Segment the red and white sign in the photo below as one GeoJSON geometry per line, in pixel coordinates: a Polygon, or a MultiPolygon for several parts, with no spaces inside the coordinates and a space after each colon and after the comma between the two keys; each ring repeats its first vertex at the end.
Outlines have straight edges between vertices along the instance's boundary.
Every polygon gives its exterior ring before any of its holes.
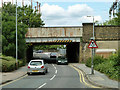
{"type": "Polygon", "coordinates": [[[98,48],[98,47],[95,41],[93,40],[92,39],[88,46],[88,48],[98,48]]]}

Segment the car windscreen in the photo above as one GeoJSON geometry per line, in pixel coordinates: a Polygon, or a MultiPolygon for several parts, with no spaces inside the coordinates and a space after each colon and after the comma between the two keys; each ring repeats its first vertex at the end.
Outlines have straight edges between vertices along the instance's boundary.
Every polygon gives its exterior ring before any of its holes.
{"type": "Polygon", "coordinates": [[[56,54],[58,53],[52,53],[49,55],[54,56],[58,55],[56,54]]]}
{"type": "Polygon", "coordinates": [[[31,61],[30,65],[33,66],[37,66],[42,65],[42,61],[31,61]]]}

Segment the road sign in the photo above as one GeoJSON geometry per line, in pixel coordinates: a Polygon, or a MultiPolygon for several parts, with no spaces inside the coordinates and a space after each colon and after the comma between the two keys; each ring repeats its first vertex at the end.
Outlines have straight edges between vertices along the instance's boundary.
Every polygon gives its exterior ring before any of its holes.
{"type": "Polygon", "coordinates": [[[93,40],[92,39],[88,46],[88,48],[98,48],[98,47],[95,41],[93,40]]]}

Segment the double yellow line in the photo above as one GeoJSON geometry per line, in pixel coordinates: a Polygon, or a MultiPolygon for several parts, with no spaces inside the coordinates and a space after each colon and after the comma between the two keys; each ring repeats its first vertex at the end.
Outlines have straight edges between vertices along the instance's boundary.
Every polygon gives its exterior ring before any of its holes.
{"type": "Polygon", "coordinates": [[[101,87],[94,86],[86,82],[83,74],[81,70],[78,69],[72,65],[68,65],[70,66],[76,70],[79,74],[80,80],[81,83],[84,84],[89,87],[94,88],[99,88],[101,87]]]}

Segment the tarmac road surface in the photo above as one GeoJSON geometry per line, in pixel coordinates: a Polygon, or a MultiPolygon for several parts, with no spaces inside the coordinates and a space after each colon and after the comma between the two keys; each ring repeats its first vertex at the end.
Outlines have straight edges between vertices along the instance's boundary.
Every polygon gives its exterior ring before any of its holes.
{"type": "Polygon", "coordinates": [[[24,87],[24,89],[31,88],[34,90],[37,90],[41,88],[96,88],[96,87],[89,84],[85,79],[80,71],[79,71],[75,68],[69,65],[60,65],[52,64],[48,64],[49,71],[46,75],[38,74],[29,75],[29,76],[27,75],[19,79],[12,82],[10,82],[2,86],[3,90],[7,89],[8,88],[16,88],[16,90],[19,88],[23,89],[24,87]]]}

